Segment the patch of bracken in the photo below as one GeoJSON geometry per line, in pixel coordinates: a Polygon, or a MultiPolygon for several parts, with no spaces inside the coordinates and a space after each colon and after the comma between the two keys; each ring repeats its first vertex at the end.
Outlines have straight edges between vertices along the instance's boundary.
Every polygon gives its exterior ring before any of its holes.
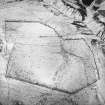
{"type": "Polygon", "coordinates": [[[0,105],[4,105],[1,103],[0,101],[0,105]]]}
{"type": "Polygon", "coordinates": [[[91,8],[95,11],[97,11],[99,8],[99,6],[94,6],[91,8]]]}
{"type": "Polygon", "coordinates": [[[82,3],[86,6],[90,6],[94,0],[82,0],[82,3]]]}
{"type": "Polygon", "coordinates": [[[12,105],[25,105],[22,101],[14,100],[12,103],[12,105]]]}
{"type": "Polygon", "coordinates": [[[92,39],[91,41],[91,45],[96,45],[97,44],[97,40],[96,39],[92,39]]]}
{"type": "Polygon", "coordinates": [[[105,57],[105,46],[103,47],[102,45],[102,52],[105,57]]]}
{"type": "Polygon", "coordinates": [[[98,5],[99,5],[103,2],[105,1],[103,0],[95,0],[95,4],[98,5]]]}
{"type": "Polygon", "coordinates": [[[72,99],[70,98],[71,99],[64,98],[58,101],[56,101],[50,105],[78,105],[78,103],[72,99]]]}
{"type": "Polygon", "coordinates": [[[66,98],[63,98],[62,101],[67,101],[69,103],[67,104],[74,105],[78,105],[78,103],[71,98],[70,99],[66,98]]]}
{"type": "Polygon", "coordinates": [[[35,104],[37,105],[46,105],[47,101],[47,97],[44,97],[38,101],[39,102],[35,104]]]}

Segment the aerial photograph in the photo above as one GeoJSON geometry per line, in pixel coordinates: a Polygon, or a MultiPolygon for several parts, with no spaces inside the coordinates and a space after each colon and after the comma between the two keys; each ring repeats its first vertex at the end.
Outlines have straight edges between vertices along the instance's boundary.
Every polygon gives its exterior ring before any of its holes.
{"type": "Polygon", "coordinates": [[[105,105],[105,0],[0,0],[0,105],[105,105]]]}

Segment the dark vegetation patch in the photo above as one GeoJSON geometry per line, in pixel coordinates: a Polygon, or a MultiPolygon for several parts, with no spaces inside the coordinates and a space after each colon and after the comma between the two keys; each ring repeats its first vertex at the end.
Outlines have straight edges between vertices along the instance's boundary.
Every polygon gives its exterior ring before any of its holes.
{"type": "Polygon", "coordinates": [[[0,101],[0,105],[4,105],[1,103],[0,101]]]}
{"type": "Polygon", "coordinates": [[[90,6],[94,0],[82,0],[83,4],[86,6],[90,6]]]}
{"type": "Polygon", "coordinates": [[[25,105],[22,101],[16,100],[15,99],[12,103],[12,105],[25,105]]]}

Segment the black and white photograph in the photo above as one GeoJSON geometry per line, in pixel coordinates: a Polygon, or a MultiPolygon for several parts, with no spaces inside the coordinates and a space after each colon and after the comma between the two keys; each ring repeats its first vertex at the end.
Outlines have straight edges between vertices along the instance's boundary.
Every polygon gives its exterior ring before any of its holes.
{"type": "Polygon", "coordinates": [[[0,0],[0,105],[105,105],[105,0],[0,0]]]}

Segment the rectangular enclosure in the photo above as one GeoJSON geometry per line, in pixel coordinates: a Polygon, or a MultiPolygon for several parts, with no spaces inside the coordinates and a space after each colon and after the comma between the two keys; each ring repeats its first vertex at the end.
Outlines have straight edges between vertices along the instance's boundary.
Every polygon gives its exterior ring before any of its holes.
{"type": "MultiPolygon", "coordinates": [[[[73,93],[93,83],[97,80],[94,70],[90,70],[86,71],[85,68],[86,68],[82,61],[78,58],[72,55],[67,54],[62,48],[61,40],[60,38],[52,28],[42,23],[38,22],[34,22],[10,21],[6,21],[5,25],[6,39],[8,43],[13,43],[13,47],[9,58],[6,76],[15,79],[23,81],[42,86],[49,88],[52,88],[57,90],[66,92],[73,93]]],[[[77,42],[83,45],[85,43],[81,41],[77,42]]],[[[73,48],[72,44],[71,45],[73,48]]]]}

